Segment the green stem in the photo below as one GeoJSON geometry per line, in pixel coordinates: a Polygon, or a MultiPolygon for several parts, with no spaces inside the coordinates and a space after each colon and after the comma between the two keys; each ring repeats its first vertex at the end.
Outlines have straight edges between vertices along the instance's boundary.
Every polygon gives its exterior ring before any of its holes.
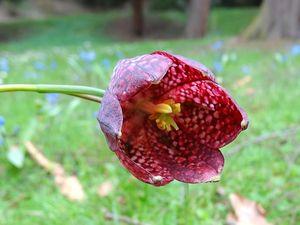
{"type": "Polygon", "coordinates": [[[49,93],[60,93],[69,95],[73,95],[78,97],[89,96],[101,97],[104,95],[105,91],[101,89],[86,86],[70,85],[45,84],[6,84],[4,85],[0,85],[0,92],[12,92],[23,91],[28,92],[49,93]]]}
{"type": "Polygon", "coordinates": [[[77,97],[91,101],[99,103],[101,103],[102,99],[101,97],[89,95],[77,94],[68,94],[68,95],[77,97]]]}

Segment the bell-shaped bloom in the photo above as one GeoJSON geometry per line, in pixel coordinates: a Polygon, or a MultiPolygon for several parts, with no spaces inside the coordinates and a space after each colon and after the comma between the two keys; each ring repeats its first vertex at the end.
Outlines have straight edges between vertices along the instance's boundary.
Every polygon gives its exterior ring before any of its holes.
{"type": "Polygon", "coordinates": [[[110,84],[103,98],[98,118],[101,128],[105,135],[110,148],[117,156],[125,168],[141,181],[157,186],[165,185],[175,179],[187,183],[199,183],[219,180],[224,164],[224,159],[219,149],[234,140],[241,131],[247,128],[248,122],[246,114],[223,88],[216,83],[214,76],[205,66],[190,59],[164,52],[153,52],[155,53],[140,56],[130,59],[121,60],[114,69],[110,84]]]}

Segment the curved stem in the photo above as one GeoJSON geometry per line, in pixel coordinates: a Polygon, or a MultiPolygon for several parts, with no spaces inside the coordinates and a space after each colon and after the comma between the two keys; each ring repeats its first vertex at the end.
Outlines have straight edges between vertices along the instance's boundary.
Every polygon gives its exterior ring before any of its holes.
{"type": "Polygon", "coordinates": [[[88,96],[102,97],[106,91],[101,89],[86,86],[70,85],[45,84],[6,84],[4,85],[0,85],[0,92],[10,92],[23,91],[28,92],[49,93],[59,93],[77,96],[80,97],[91,100],[92,99],[88,96]]]}
{"type": "Polygon", "coordinates": [[[101,103],[102,99],[101,97],[94,96],[90,95],[78,94],[68,94],[68,95],[77,97],[88,100],[99,103],[101,103]]]}

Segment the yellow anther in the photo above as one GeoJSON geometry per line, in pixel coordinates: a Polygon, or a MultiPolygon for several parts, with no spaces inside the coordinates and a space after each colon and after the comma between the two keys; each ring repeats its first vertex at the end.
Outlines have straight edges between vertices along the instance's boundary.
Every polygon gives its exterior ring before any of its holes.
{"type": "Polygon", "coordinates": [[[172,112],[175,113],[175,114],[180,112],[181,111],[181,107],[180,103],[175,103],[175,101],[170,99],[171,100],[168,100],[164,101],[164,103],[169,105],[172,109],[172,112]]]}
{"type": "Polygon", "coordinates": [[[172,130],[173,127],[176,130],[180,129],[179,128],[173,118],[174,115],[179,113],[181,111],[181,107],[180,103],[175,103],[175,101],[173,100],[167,100],[162,103],[158,104],[154,104],[150,102],[145,102],[138,104],[138,108],[147,113],[150,114],[149,119],[155,121],[158,128],[162,130],[164,130],[168,132],[172,130]]]}
{"type": "Polygon", "coordinates": [[[155,109],[154,109],[156,113],[160,113],[167,114],[172,113],[173,110],[171,106],[167,104],[163,103],[159,104],[158,103],[155,107],[155,109]]]}
{"type": "Polygon", "coordinates": [[[154,104],[150,102],[143,102],[138,104],[138,108],[139,108],[146,112],[150,114],[159,113],[163,113],[165,114],[172,113],[172,107],[168,104],[162,103],[158,104],[154,104]]]}
{"type": "Polygon", "coordinates": [[[181,112],[181,107],[180,103],[176,103],[176,104],[171,105],[173,112],[173,113],[177,113],[181,112]]]}

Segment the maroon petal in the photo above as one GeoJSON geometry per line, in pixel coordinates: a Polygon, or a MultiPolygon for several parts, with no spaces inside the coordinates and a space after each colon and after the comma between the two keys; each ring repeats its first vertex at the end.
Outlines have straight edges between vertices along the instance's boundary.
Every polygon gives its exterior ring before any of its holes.
{"type": "Polygon", "coordinates": [[[155,156],[155,152],[152,151],[152,146],[148,144],[148,139],[145,134],[143,127],[145,117],[146,116],[138,112],[127,112],[123,115],[119,102],[114,95],[107,91],[103,97],[102,104],[98,118],[101,128],[107,139],[109,146],[116,154],[124,167],[128,169],[134,176],[144,182],[157,186],[165,185],[173,180],[173,178],[167,168],[163,166],[159,160],[155,156]]]}
{"type": "Polygon", "coordinates": [[[198,142],[197,140],[180,130],[166,133],[158,130],[154,125],[151,129],[148,130],[148,137],[153,146],[153,150],[158,155],[158,159],[168,168],[172,176],[177,180],[189,183],[199,183],[213,181],[217,181],[222,171],[224,163],[224,158],[220,151],[217,149],[210,148],[198,142]]]}
{"type": "Polygon", "coordinates": [[[157,186],[161,186],[165,185],[173,180],[173,178],[168,169],[161,162],[157,157],[155,152],[153,151],[152,142],[150,146],[148,139],[146,135],[145,129],[141,129],[139,133],[126,140],[123,140],[119,150],[115,152],[124,167],[128,169],[135,177],[144,182],[157,186]]]}
{"type": "Polygon", "coordinates": [[[178,126],[187,134],[194,136],[200,143],[212,148],[220,148],[234,140],[241,131],[247,127],[248,120],[244,112],[220,86],[213,82],[207,81],[197,81],[195,82],[187,83],[170,91],[161,98],[166,99],[173,99],[175,102],[182,103],[181,112],[175,119],[178,126]]]}
{"type": "Polygon", "coordinates": [[[188,183],[202,183],[214,181],[218,181],[220,179],[220,175],[223,169],[224,163],[224,158],[220,151],[216,149],[211,149],[203,145],[193,146],[193,155],[186,155],[182,154],[172,157],[174,161],[170,161],[167,165],[168,169],[170,170],[172,175],[176,180],[188,183]]]}
{"type": "Polygon", "coordinates": [[[172,64],[169,68],[166,74],[158,85],[151,86],[150,92],[154,92],[158,96],[172,89],[185,83],[188,83],[193,81],[206,80],[214,82],[215,79],[212,73],[206,67],[201,64],[191,60],[187,60],[186,58],[174,56],[168,53],[164,52],[155,52],[151,54],[157,55],[161,55],[166,57],[172,60],[172,64]]]}
{"type": "Polygon", "coordinates": [[[123,122],[123,118],[122,109],[116,97],[108,91],[106,91],[104,97],[102,98],[102,102],[100,110],[97,118],[99,122],[101,128],[107,139],[110,149],[114,150],[115,152],[118,148],[118,139],[121,135],[121,131],[123,122]]]}
{"type": "Polygon", "coordinates": [[[204,74],[206,75],[204,76],[208,78],[207,80],[215,81],[215,76],[213,74],[207,67],[200,63],[191,59],[189,59],[179,55],[175,55],[176,57],[177,58],[183,62],[194,68],[195,68],[200,71],[204,74]]]}
{"type": "Polygon", "coordinates": [[[138,93],[150,86],[154,83],[158,83],[163,77],[172,63],[172,61],[166,57],[159,55],[144,55],[134,58],[121,60],[114,69],[109,88],[110,91],[115,94],[120,101],[124,101],[129,99],[138,93]]]}

